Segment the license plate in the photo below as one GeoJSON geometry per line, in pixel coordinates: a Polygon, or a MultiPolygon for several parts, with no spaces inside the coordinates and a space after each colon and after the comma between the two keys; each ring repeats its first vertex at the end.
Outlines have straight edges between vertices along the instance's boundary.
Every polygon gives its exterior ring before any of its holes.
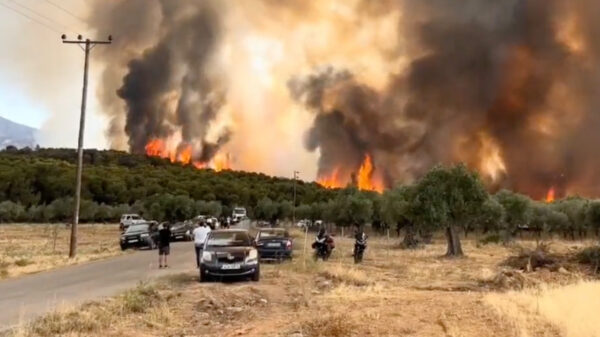
{"type": "Polygon", "coordinates": [[[280,247],[280,243],[267,243],[267,245],[265,246],[270,247],[280,247]]]}
{"type": "Polygon", "coordinates": [[[132,243],[138,242],[138,239],[131,239],[127,242],[132,243]]]}
{"type": "Polygon", "coordinates": [[[222,266],[223,271],[224,270],[229,270],[240,269],[240,264],[226,264],[222,266]]]}

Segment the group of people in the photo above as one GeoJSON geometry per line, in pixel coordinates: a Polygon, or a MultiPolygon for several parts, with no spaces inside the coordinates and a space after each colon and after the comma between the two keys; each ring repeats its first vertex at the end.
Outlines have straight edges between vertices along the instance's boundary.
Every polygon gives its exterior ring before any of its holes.
{"type": "MultiPolygon", "coordinates": [[[[168,255],[170,255],[171,232],[169,223],[159,224],[158,231],[158,242],[157,242],[159,257],[159,269],[168,268],[168,255]]],[[[192,238],[193,236],[195,250],[197,267],[199,267],[202,253],[202,249],[209,232],[211,231],[211,227],[206,221],[200,221],[197,226],[192,232],[192,238]]]]}

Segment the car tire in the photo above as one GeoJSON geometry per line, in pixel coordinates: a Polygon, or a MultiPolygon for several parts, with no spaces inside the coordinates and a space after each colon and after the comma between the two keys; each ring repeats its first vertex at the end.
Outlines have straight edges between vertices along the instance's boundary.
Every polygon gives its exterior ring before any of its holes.
{"type": "Polygon", "coordinates": [[[122,251],[125,251],[128,247],[125,245],[121,244],[120,247],[122,251]]]}
{"type": "Polygon", "coordinates": [[[251,280],[254,282],[258,282],[260,279],[260,269],[258,265],[254,273],[255,274],[252,274],[251,280]]]}
{"type": "Polygon", "coordinates": [[[201,283],[205,283],[209,281],[209,276],[205,274],[205,271],[203,267],[200,267],[199,270],[199,282],[201,283]]]}

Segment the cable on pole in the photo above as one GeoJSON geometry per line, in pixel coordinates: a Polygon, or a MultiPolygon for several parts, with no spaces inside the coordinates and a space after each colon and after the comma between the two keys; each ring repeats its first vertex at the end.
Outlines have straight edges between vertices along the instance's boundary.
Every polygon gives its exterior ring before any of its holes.
{"type": "Polygon", "coordinates": [[[71,27],[66,26],[55,20],[43,14],[14,0],[7,0],[13,3],[15,5],[41,18],[46,20],[50,23],[63,29],[75,32],[71,27]]]}
{"type": "Polygon", "coordinates": [[[16,9],[11,7],[4,3],[0,2],[0,6],[4,7],[28,19],[52,31],[60,34],[61,32],[53,27],[26,14],[16,9]]]}
{"type": "Polygon", "coordinates": [[[44,1],[57,8],[66,13],[74,18],[78,19],[80,21],[85,23],[86,21],[82,18],[69,10],[57,4],[52,1],[48,0],[44,0],[44,1]]]}

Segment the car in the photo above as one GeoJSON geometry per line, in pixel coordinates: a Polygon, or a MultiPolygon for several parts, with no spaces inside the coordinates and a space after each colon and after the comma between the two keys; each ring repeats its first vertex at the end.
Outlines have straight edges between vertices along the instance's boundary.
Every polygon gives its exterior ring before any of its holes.
{"type": "Polygon", "coordinates": [[[246,219],[247,217],[247,212],[245,208],[243,207],[236,207],[233,209],[232,216],[232,221],[234,224],[246,219]]]}
{"type": "Polygon", "coordinates": [[[120,223],[120,230],[123,232],[130,226],[133,224],[139,224],[144,223],[147,221],[137,214],[124,214],[121,216],[120,223]]]}
{"type": "Polygon", "coordinates": [[[280,228],[262,228],[258,230],[255,241],[260,260],[276,260],[291,259],[292,257],[293,241],[286,229],[280,228]]]}
{"type": "Polygon", "coordinates": [[[194,227],[191,222],[177,222],[179,223],[172,224],[170,228],[171,232],[171,241],[175,241],[180,240],[188,241],[192,240],[192,232],[194,227]]]}
{"type": "Polygon", "coordinates": [[[148,247],[149,249],[153,249],[157,248],[158,232],[156,224],[152,222],[133,224],[127,228],[120,238],[120,246],[122,250],[125,250],[132,247],[148,247]]]}
{"type": "Polygon", "coordinates": [[[236,277],[248,277],[255,281],[259,281],[260,275],[260,267],[257,250],[253,239],[247,230],[234,229],[212,230],[207,237],[203,249],[200,263],[199,274],[199,278],[200,282],[205,282],[216,278],[220,279],[236,277]]]}

